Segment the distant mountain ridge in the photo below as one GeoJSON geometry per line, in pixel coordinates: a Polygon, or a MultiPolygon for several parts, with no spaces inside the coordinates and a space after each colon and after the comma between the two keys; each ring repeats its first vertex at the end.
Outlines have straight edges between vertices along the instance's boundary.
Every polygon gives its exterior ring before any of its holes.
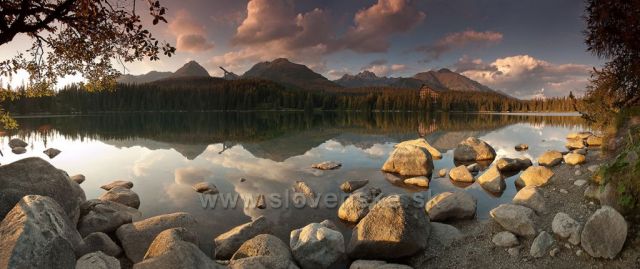
{"type": "Polygon", "coordinates": [[[323,90],[340,88],[340,86],[308,68],[307,66],[290,62],[288,59],[283,58],[279,58],[269,62],[261,62],[256,64],[241,76],[241,78],[255,78],[269,80],[279,83],[286,87],[307,90],[323,90]]]}
{"type": "Polygon", "coordinates": [[[195,61],[190,61],[174,72],[164,72],[152,71],[146,74],[140,75],[124,75],[118,78],[117,82],[127,84],[141,84],[146,83],[173,78],[196,77],[210,77],[210,76],[206,69],[199,64],[195,61]]]}

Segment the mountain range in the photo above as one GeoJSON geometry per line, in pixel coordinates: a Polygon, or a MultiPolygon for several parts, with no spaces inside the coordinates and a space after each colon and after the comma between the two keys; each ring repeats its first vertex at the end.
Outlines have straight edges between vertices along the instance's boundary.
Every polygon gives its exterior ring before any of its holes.
{"type": "MultiPolygon", "coordinates": [[[[307,90],[314,91],[327,90],[331,91],[347,88],[384,87],[404,89],[420,89],[424,84],[435,91],[458,91],[491,92],[505,95],[465,76],[447,69],[443,69],[418,73],[411,77],[380,77],[369,71],[363,71],[355,75],[346,74],[339,79],[332,81],[313,71],[305,65],[294,63],[284,58],[279,58],[272,61],[261,62],[256,64],[242,75],[239,79],[260,79],[273,81],[291,89],[307,90]]],[[[191,79],[198,80],[206,78],[212,79],[204,67],[194,61],[190,61],[175,72],[161,72],[153,71],[146,74],[137,76],[129,75],[123,75],[117,81],[121,83],[137,84],[153,82],[168,82],[175,80],[181,83],[187,82],[191,79]]]]}

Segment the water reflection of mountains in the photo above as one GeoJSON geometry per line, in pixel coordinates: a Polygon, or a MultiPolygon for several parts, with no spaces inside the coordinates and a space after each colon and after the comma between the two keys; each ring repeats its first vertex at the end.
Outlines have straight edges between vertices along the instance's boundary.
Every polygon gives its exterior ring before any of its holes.
{"type": "Polygon", "coordinates": [[[230,113],[147,113],[38,118],[24,118],[19,120],[20,126],[19,135],[27,138],[33,135],[43,136],[50,140],[57,134],[69,139],[95,139],[119,147],[141,146],[151,149],[174,149],[190,160],[196,158],[211,144],[223,143],[225,149],[239,144],[257,157],[270,159],[276,161],[283,161],[290,157],[300,155],[329,140],[366,149],[378,143],[396,142],[422,135],[435,147],[442,151],[454,148],[460,141],[470,136],[480,136],[490,131],[514,124],[521,123],[567,127],[586,124],[577,116],[514,115],[500,114],[452,114],[439,113],[431,115],[407,113],[324,113],[311,115],[297,112],[278,113],[274,112],[230,113]]]}

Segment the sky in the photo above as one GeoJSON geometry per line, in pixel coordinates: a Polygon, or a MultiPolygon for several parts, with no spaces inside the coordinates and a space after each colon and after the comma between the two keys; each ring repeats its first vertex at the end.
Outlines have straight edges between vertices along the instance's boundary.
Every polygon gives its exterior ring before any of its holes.
{"type": "MultiPolygon", "coordinates": [[[[367,69],[381,76],[412,76],[419,72],[448,68],[495,89],[519,98],[566,96],[571,91],[579,95],[584,91],[591,70],[602,65],[603,61],[587,52],[584,42],[584,1],[580,0],[191,0],[172,1],[160,1],[168,8],[167,23],[149,27],[154,35],[175,45],[178,53],[170,58],[165,57],[153,62],[145,61],[128,64],[118,69],[122,72],[136,75],[153,71],[174,71],[188,61],[195,60],[205,67],[212,76],[222,76],[219,65],[240,75],[256,63],[283,57],[308,66],[313,70],[333,80],[345,74],[355,74],[367,69]]],[[[0,61],[28,46],[29,39],[22,37],[0,47],[0,61]]],[[[61,85],[80,78],[61,79],[61,85]]]]}

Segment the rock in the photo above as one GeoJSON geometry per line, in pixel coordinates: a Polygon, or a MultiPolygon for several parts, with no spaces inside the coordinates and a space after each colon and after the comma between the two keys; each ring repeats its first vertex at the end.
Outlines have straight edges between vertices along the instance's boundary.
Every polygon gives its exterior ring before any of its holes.
{"type": "Polygon", "coordinates": [[[350,243],[347,248],[350,257],[356,259],[360,258],[391,259],[410,256],[420,251],[425,249],[430,232],[430,225],[429,220],[424,213],[422,208],[415,204],[411,197],[404,195],[390,195],[380,200],[371,210],[358,224],[353,230],[350,243]]]}
{"type": "Polygon", "coordinates": [[[462,238],[463,234],[455,227],[451,225],[435,222],[431,222],[431,232],[429,237],[429,241],[434,240],[438,242],[441,246],[448,247],[454,242],[462,238]]]}
{"type": "Polygon", "coordinates": [[[516,194],[512,200],[513,204],[520,205],[530,208],[539,213],[543,213],[546,212],[546,206],[545,199],[542,193],[538,189],[537,187],[533,186],[526,186],[516,193],[516,194]]]}
{"type": "Polygon", "coordinates": [[[565,147],[569,149],[569,150],[580,149],[584,148],[585,146],[585,144],[583,140],[581,139],[569,139],[565,145],[565,147]]]}
{"type": "Polygon", "coordinates": [[[511,171],[518,171],[523,170],[533,165],[530,159],[526,158],[519,159],[505,158],[501,158],[496,161],[495,165],[499,171],[504,171],[502,172],[511,171]]]}
{"type": "Polygon", "coordinates": [[[586,140],[586,142],[588,146],[601,146],[603,143],[603,137],[597,136],[589,136],[586,140]]]}
{"type": "Polygon", "coordinates": [[[532,236],[536,234],[534,222],[532,219],[536,215],[532,209],[523,206],[507,204],[502,204],[489,212],[492,219],[502,226],[506,230],[521,236],[532,236]]]}
{"type": "Polygon", "coordinates": [[[135,263],[142,261],[148,248],[154,240],[156,236],[165,230],[172,228],[176,228],[180,227],[190,229],[195,228],[196,222],[195,218],[187,213],[180,212],[176,213],[162,215],[123,225],[116,230],[116,236],[120,241],[126,255],[129,259],[135,263]]]}
{"type": "Polygon", "coordinates": [[[397,173],[403,176],[428,176],[432,173],[433,167],[433,160],[431,155],[428,150],[422,147],[415,146],[408,144],[400,146],[396,145],[396,147],[383,165],[382,170],[383,171],[391,173],[397,173]]]}
{"type": "Polygon", "coordinates": [[[588,199],[596,200],[600,200],[600,187],[596,185],[588,185],[584,192],[584,197],[588,199]]]}
{"type": "Polygon", "coordinates": [[[63,208],[52,198],[36,195],[26,195],[19,201],[0,223],[0,268],[74,268],[76,261],[76,253],[80,252],[81,237],[75,229],[74,225],[67,216],[63,208]]]}
{"type": "Polygon", "coordinates": [[[519,144],[515,146],[515,150],[520,151],[528,150],[529,146],[526,144],[519,144]]]}
{"type": "Polygon", "coordinates": [[[327,219],[319,223],[322,225],[330,229],[332,229],[338,231],[339,231],[337,227],[334,222],[333,222],[330,220],[327,219]]]}
{"type": "Polygon", "coordinates": [[[482,175],[478,177],[478,182],[482,188],[494,194],[499,194],[503,192],[506,188],[506,184],[504,180],[497,167],[494,165],[485,171],[482,175]]]}
{"type": "Polygon", "coordinates": [[[563,156],[561,152],[557,151],[547,151],[538,157],[538,164],[542,166],[552,167],[557,165],[560,164],[563,159],[563,156]]]}
{"type": "Polygon", "coordinates": [[[555,216],[552,222],[552,229],[553,233],[560,237],[564,239],[568,238],[570,243],[574,245],[580,244],[580,237],[581,225],[567,214],[562,212],[558,212],[555,216]]]}
{"type": "Polygon", "coordinates": [[[61,151],[57,149],[53,148],[49,148],[42,152],[50,158],[52,159],[54,158],[61,153],[61,151]]]}
{"type": "Polygon", "coordinates": [[[582,164],[586,162],[586,158],[584,155],[576,153],[570,153],[564,156],[564,162],[570,165],[577,165],[582,164]]]}
{"type": "Polygon", "coordinates": [[[21,139],[17,138],[14,138],[10,140],[8,144],[11,149],[18,147],[20,147],[24,148],[28,146],[28,143],[27,143],[21,139]]]}
{"type": "Polygon", "coordinates": [[[256,204],[256,208],[261,209],[266,209],[267,205],[266,203],[266,199],[264,195],[262,194],[261,193],[258,197],[256,204]]]}
{"type": "Polygon", "coordinates": [[[585,185],[586,183],[587,185],[587,181],[586,180],[582,180],[581,179],[574,181],[574,185],[577,185],[575,186],[581,187],[585,185]]]}
{"type": "Polygon", "coordinates": [[[207,269],[222,268],[218,265],[197,247],[197,240],[195,235],[184,228],[174,228],[163,231],[158,234],[149,247],[142,262],[136,263],[133,268],[136,269],[163,269],[186,268],[200,268],[207,269]]]}
{"type": "Polygon", "coordinates": [[[293,186],[293,191],[297,193],[300,193],[307,197],[315,197],[315,194],[311,188],[303,181],[296,181],[293,186]]]}
{"type": "Polygon", "coordinates": [[[97,232],[110,233],[115,232],[118,228],[124,224],[130,223],[134,220],[140,218],[142,214],[138,210],[115,202],[98,200],[89,200],[81,205],[81,217],[77,226],[79,232],[82,236],[86,236],[92,233],[97,232]]]}
{"type": "Polygon", "coordinates": [[[438,176],[441,177],[446,177],[446,176],[448,173],[448,169],[444,168],[442,169],[440,169],[438,173],[438,176]]]}
{"type": "Polygon", "coordinates": [[[138,194],[127,188],[121,187],[115,187],[104,193],[98,198],[99,200],[116,202],[124,205],[130,207],[137,209],[140,205],[140,199],[138,194]]]}
{"type": "Polygon", "coordinates": [[[22,147],[16,147],[11,149],[14,154],[18,154],[18,155],[26,153],[26,148],[22,147]]]}
{"type": "Polygon", "coordinates": [[[588,152],[586,148],[582,148],[584,149],[577,149],[572,151],[572,153],[584,155],[587,155],[588,152]]]}
{"type": "Polygon", "coordinates": [[[262,216],[252,221],[236,227],[218,236],[214,239],[216,247],[215,254],[216,259],[229,260],[244,242],[260,234],[267,233],[272,224],[264,217],[262,216]]]}
{"type": "Polygon", "coordinates": [[[590,165],[592,166],[588,166],[587,170],[591,172],[592,173],[594,173],[598,171],[600,167],[598,166],[600,165],[590,165]]]}
{"type": "Polygon", "coordinates": [[[530,253],[530,255],[536,258],[539,258],[544,256],[548,253],[549,253],[550,248],[554,245],[555,241],[552,236],[545,231],[542,231],[534,240],[531,246],[530,253]]]}
{"type": "Polygon", "coordinates": [[[446,192],[439,194],[426,203],[425,207],[430,220],[431,221],[441,221],[459,219],[471,219],[475,216],[477,203],[474,197],[463,191],[459,191],[454,193],[450,192],[446,192]]]}
{"type": "Polygon", "coordinates": [[[383,173],[384,176],[387,181],[394,185],[402,185],[404,184],[404,180],[400,177],[394,174],[390,173],[383,173]]]}
{"type": "Polygon", "coordinates": [[[622,249],[627,237],[627,224],[623,216],[614,209],[608,206],[603,206],[590,216],[583,228],[581,235],[581,244],[583,249],[591,256],[597,258],[606,258],[611,259],[615,258],[622,249]]]}
{"type": "Polygon", "coordinates": [[[303,268],[328,268],[344,258],[345,248],[343,235],[339,232],[317,223],[312,223],[302,228],[292,231],[290,235],[290,246],[292,253],[299,265],[303,268]]]}
{"type": "Polygon", "coordinates": [[[340,168],[342,165],[341,163],[330,161],[327,161],[316,164],[313,164],[312,167],[313,168],[321,170],[332,170],[340,168]]]}
{"type": "Polygon", "coordinates": [[[469,137],[458,145],[454,151],[454,160],[459,161],[471,161],[492,160],[496,157],[496,153],[494,149],[489,145],[485,142],[481,140],[474,137],[469,137]]]}
{"type": "Polygon", "coordinates": [[[592,132],[584,131],[583,132],[579,132],[577,138],[584,140],[587,139],[593,135],[593,133],[592,132]]]}
{"type": "Polygon", "coordinates": [[[406,265],[398,264],[391,264],[384,261],[376,260],[356,260],[350,265],[349,269],[414,269],[411,267],[406,265]]]}
{"type": "Polygon", "coordinates": [[[480,171],[481,169],[480,165],[478,163],[474,163],[466,166],[467,170],[471,173],[475,173],[474,174],[480,171]]]}
{"type": "Polygon", "coordinates": [[[341,184],[340,188],[343,192],[348,193],[350,193],[356,191],[356,190],[361,188],[368,184],[369,180],[365,179],[363,180],[353,180],[345,181],[345,182],[341,184]]]}
{"type": "Polygon", "coordinates": [[[544,186],[550,181],[554,174],[551,170],[543,166],[531,166],[524,171],[520,176],[521,181],[524,186],[544,186]]]}
{"type": "Polygon", "coordinates": [[[406,141],[400,143],[393,147],[396,147],[394,148],[401,147],[402,147],[406,145],[411,145],[424,148],[431,154],[432,158],[437,160],[442,159],[442,155],[437,149],[433,147],[423,138],[418,138],[418,139],[406,141]]]}
{"type": "Polygon", "coordinates": [[[79,220],[79,206],[84,200],[84,193],[78,193],[78,185],[69,179],[68,175],[57,169],[42,158],[32,158],[23,159],[10,164],[0,166],[0,221],[25,195],[38,195],[50,197],[58,203],[63,209],[65,213],[74,225],[79,220]]]}
{"type": "Polygon", "coordinates": [[[424,176],[420,176],[418,177],[414,177],[405,179],[404,182],[405,184],[412,185],[420,187],[428,188],[429,186],[429,178],[428,178],[424,176]]]}
{"type": "Polygon", "coordinates": [[[579,134],[574,132],[575,133],[569,133],[566,137],[566,139],[580,139],[580,138],[579,134]]]}
{"type": "Polygon", "coordinates": [[[512,248],[508,248],[507,251],[508,254],[513,257],[518,257],[520,255],[520,251],[521,247],[510,247],[512,248]]]}
{"type": "Polygon", "coordinates": [[[250,257],[242,259],[230,261],[229,266],[230,269],[300,269],[292,260],[285,259],[279,256],[258,256],[256,257],[250,257]]]}
{"type": "Polygon", "coordinates": [[[464,165],[462,165],[450,170],[449,175],[450,179],[454,181],[461,182],[470,183],[474,182],[474,180],[473,176],[464,165]]]}
{"type": "Polygon", "coordinates": [[[565,189],[560,189],[559,192],[564,194],[568,194],[568,191],[565,189]]]}
{"type": "Polygon", "coordinates": [[[76,174],[78,175],[71,176],[70,179],[78,184],[82,184],[85,180],[86,179],[84,175],[80,174],[76,174]]]}
{"type": "Polygon", "coordinates": [[[556,247],[557,248],[553,248],[549,253],[549,254],[551,257],[555,257],[560,251],[560,249],[556,247]]]}
{"type": "Polygon", "coordinates": [[[339,208],[338,213],[338,217],[343,220],[356,223],[366,216],[369,212],[369,210],[376,197],[381,194],[381,190],[377,188],[370,187],[370,188],[358,190],[348,197],[339,208]]]}
{"type": "Polygon", "coordinates": [[[599,197],[599,201],[600,205],[604,206],[608,206],[613,208],[618,211],[622,210],[622,208],[618,202],[620,199],[617,188],[616,187],[615,188],[613,183],[607,183],[601,191],[599,197]]]}
{"type": "Polygon", "coordinates": [[[576,252],[576,256],[581,256],[583,253],[584,252],[580,249],[579,248],[576,252]]]}
{"type": "Polygon", "coordinates": [[[90,234],[83,239],[84,244],[83,245],[83,251],[90,253],[100,251],[110,256],[117,257],[122,253],[122,249],[106,234],[101,232],[96,232],[90,234]]]}
{"type": "Polygon", "coordinates": [[[503,231],[498,233],[492,238],[492,242],[497,246],[502,247],[511,247],[515,246],[519,244],[519,242],[517,238],[513,233],[507,231],[503,231]]]}
{"type": "Polygon", "coordinates": [[[68,268],[85,269],[120,269],[121,267],[120,263],[117,259],[102,252],[98,251],[98,252],[89,253],[83,256],[79,259],[77,261],[73,266],[68,268]]]}
{"type": "Polygon", "coordinates": [[[201,182],[192,186],[195,191],[199,193],[208,194],[214,195],[219,193],[219,191],[215,185],[208,182],[201,182]]]}
{"type": "Polygon", "coordinates": [[[100,187],[101,188],[107,191],[108,191],[116,187],[120,187],[124,188],[129,189],[133,188],[133,182],[130,181],[116,180],[100,187]]]}
{"type": "Polygon", "coordinates": [[[268,234],[261,234],[243,243],[239,249],[235,252],[231,259],[232,260],[236,260],[245,258],[249,257],[266,256],[280,256],[288,260],[292,260],[292,256],[288,246],[284,242],[278,238],[272,235],[268,234]]]}
{"type": "Polygon", "coordinates": [[[582,171],[578,170],[577,169],[574,173],[575,176],[581,176],[582,175],[582,171]]]}

